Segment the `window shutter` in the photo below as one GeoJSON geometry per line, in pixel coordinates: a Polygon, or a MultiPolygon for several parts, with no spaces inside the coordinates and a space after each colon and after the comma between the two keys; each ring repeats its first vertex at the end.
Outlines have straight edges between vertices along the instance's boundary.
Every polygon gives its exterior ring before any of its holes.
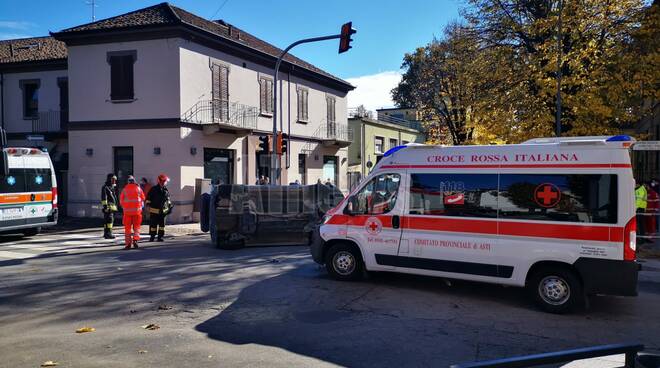
{"type": "Polygon", "coordinates": [[[229,93],[228,78],[229,68],[226,66],[219,66],[219,94],[221,113],[220,118],[225,122],[229,120],[229,93]]]}
{"type": "Polygon", "coordinates": [[[260,88],[260,111],[263,113],[267,111],[265,111],[266,107],[266,89],[265,82],[266,80],[264,78],[260,78],[259,82],[260,88]]]}
{"type": "Polygon", "coordinates": [[[304,120],[308,121],[308,90],[304,90],[303,93],[303,114],[304,120]]]}
{"type": "Polygon", "coordinates": [[[268,80],[266,81],[267,89],[267,112],[272,114],[273,110],[273,82],[272,80],[268,80]]]}
{"type": "Polygon", "coordinates": [[[216,100],[220,99],[220,93],[219,89],[220,83],[220,69],[219,65],[213,63],[212,68],[212,100],[216,100]]]}
{"type": "Polygon", "coordinates": [[[302,105],[303,101],[302,100],[303,91],[300,89],[298,89],[297,92],[297,120],[299,121],[303,120],[302,105]]]}

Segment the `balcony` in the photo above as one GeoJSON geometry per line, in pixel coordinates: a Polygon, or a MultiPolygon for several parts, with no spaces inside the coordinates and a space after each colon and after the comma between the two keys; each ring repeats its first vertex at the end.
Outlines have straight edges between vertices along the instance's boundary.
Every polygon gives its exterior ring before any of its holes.
{"type": "Polygon", "coordinates": [[[181,116],[181,120],[186,123],[202,125],[205,134],[212,134],[216,132],[231,132],[240,135],[246,135],[256,129],[259,112],[258,108],[234,102],[230,102],[226,100],[214,100],[200,100],[181,116]]]}
{"type": "Polygon", "coordinates": [[[322,141],[324,146],[336,146],[341,148],[348,147],[353,141],[353,129],[345,124],[339,124],[335,122],[330,122],[322,125],[319,129],[319,137],[322,141]]]}
{"type": "Polygon", "coordinates": [[[68,110],[63,110],[61,111],[39,111],[36,116],[31,118],[31,133],[36,133],[40,134],[49,133],[59,133],[67,130],[68,116],[68,110]]]}

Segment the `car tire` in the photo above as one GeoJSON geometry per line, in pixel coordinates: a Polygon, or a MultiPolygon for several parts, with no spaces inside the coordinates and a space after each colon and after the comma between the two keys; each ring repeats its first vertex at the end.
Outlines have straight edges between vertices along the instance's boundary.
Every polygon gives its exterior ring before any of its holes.
{"type": "Polygon", "coordinates": [[[41,230],[42,229],[38,227],[36,228],[32,228],[26,229],[22,231],[23,235],[28,237],[35,236],[39,234],[41,230]]]}
{"type": "Polygon", "coordinates": [[[232,240],[224,239],[223,237],[218,234],[216,237],[216,244],[217,248],[225,250],[234,250],[241,249],[245,247],[245,241],[243,240],[232,240]]]}
{"type": "Polygon", "coordinates": [[[585,297],[581,281],[574,272],[568,269],[560,267],[545,267],[536,271],[532,276],[527,286],[529,292],[536,303],[541,309],[547,312],[557,314],[564,314],[575,310],[583,305],[585,297]]]}
{"type": "Polygon", "coordinates": [[[339,243],[332,246],[325,254],[325,264],[327,271],[334,279],[342,281],[355,281],[363,277],[364,265],[359,249],[355,246],[343,243],[339,243]]]}

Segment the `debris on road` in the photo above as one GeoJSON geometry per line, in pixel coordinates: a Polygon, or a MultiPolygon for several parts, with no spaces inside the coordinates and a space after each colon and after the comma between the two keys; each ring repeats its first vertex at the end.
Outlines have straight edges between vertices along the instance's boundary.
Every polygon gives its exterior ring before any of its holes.
{"type": "Polygon", "coordinates": [[[79,333],[83,333],[94,332],[95,330],[95,328],[91,327],[83,327],[78,329],[74,332],[79,333]]]}
{"type": "Polygon", "coordinates": [[[160,328],[161,327],[156,324],[149,324],[141,326],[143,329],[150,330],[156,330],[160,328]]]}
{"type": "Polygon", "coordinates": [[[162,304],[158,306],[158,310],[169,310],[173,309],[173,307],[169,305],[163,304],[162,304]]]}
{"type": "Polygon", "coordinates": [[[60,364],[54,361],[49,360],[41,364],[41,367],[54,367],[59,365],[60,364]]]}
{"type": "Polygon", "coordinates": [[[145,354],[149,351],[145,350],[138,350],[138,353],[141,354],[145,354]]]}

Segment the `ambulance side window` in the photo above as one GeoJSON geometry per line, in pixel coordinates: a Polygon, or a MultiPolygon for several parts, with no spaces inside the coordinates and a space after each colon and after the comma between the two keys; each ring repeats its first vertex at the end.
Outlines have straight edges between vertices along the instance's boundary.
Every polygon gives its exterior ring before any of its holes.
{"type": "Polygon", "coordinates": [[[7,176],[0,176],[0,193],[4,194],[7,193],[15,193],[26,192],[25,173],[25,169],[12,169],[10,168],[7,176]]]}
{"type": "Polygon", "coordinates": [[[391,211],[394,207],[396,203],[400,180],[400,175],[396,174],[383,174],[374,178],[357,193],[351,199],[353,210],[353,214],[361,215],[375,215],[384,214],[391,211]]]}
{"type": "Polygon", "coordinates": [[[493,218],[497,217],[497,174],[449,174],[419,173],[421,174],[411,174],[409,213],[415,215],[435,215],[444,216],[493,218]]]}
{"type": "Polygon", "coordinates": [[[617,175],[601,174],[501,174],[500,179],[499,208],[499,217],[505,219],[521,219],[586,223],[617,223],[617,175]]]}

